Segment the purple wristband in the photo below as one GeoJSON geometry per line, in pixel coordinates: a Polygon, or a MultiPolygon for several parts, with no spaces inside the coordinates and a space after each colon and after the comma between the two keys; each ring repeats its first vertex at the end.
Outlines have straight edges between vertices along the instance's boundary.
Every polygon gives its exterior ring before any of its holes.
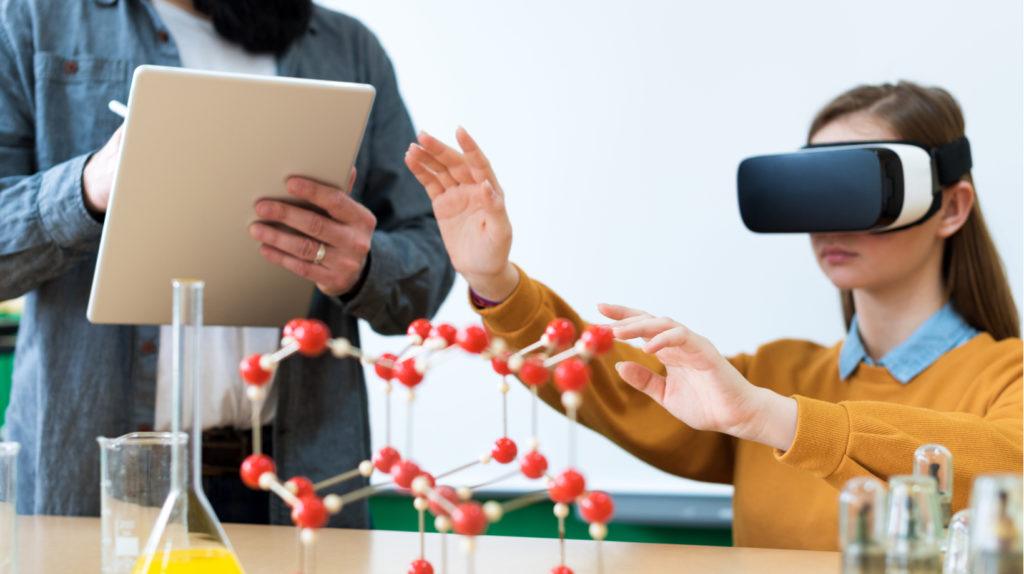
{"type": "Polygon", "coordinates": [[[470,287],[470,295],[471,301],[476,307],[481,308],[489,308],[494,307],[500,304],[500,301],[493,301],[485,298],[481,296],[477,293],[470,287]]]}

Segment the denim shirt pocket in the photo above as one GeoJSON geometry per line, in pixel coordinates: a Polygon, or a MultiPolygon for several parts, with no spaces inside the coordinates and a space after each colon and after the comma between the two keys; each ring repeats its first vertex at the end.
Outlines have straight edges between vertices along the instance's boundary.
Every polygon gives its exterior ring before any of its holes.
{"type": "Polygon", "coordinates": [[[127,60],[105,59],[85,55],[65,56],[53,53],[37,52],[34,56],[36,103],[37,138],[47,144],[38,147],[50,156],[39,158],[40,166],[44,168],[81,154],[96,150],[104,144],[121,124],[123,120],[108,110],[107,105],[110,100],[126,101],[130,84],[131,65],[127,60]]]}

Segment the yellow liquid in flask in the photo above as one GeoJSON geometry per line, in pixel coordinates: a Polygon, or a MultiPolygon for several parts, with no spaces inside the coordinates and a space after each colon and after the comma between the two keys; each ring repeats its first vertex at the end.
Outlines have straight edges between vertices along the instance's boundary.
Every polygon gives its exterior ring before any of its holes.
{"type": "Polygon", "coordinates": [[[156,553],[149,564],[149,568],[144,570],[146,557],[140,557],[134,569],[132,574],[245,574],[233,552],[223,548],[197,548],[195,549],[183,549],[156,553]]]}

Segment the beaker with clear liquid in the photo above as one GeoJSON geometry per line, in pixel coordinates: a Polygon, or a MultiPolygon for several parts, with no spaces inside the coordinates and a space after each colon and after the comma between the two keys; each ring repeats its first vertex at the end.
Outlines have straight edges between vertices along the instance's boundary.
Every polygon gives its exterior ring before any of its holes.
{"type": "Polygon", "coordinates": [[[133,570],[133,574],[241,574],[243,570],[217,517],[203,491],[201,471],[202,438],[201,403],[203,397],[200,363],[200,350],[203,321],[203,300],[204,282],[192,279],[174,279],[173,283],[172,340],[172,396],[171,431],[174,435],[187,428],[191,433],[186,449],[172,449],[171,470],[171,486],[144,549],[133,570]],[[191,409],[185,410],[186,401],[191,401],[191,409]]]}
{"type": "Polygon", "coordinates": [[[182,457],[187,443],[187,435],[181,432],[176,436],[169,432],[135,432],[116,438],[96,437],[100,448],[102,574],[130,574],[147,540],[171,488],[171,473],[172,449],[179,449],[182,457]]]}

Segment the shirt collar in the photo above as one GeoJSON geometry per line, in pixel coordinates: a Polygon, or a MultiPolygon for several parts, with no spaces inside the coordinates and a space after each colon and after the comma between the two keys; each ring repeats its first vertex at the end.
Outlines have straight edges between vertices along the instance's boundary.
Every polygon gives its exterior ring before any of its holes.
{"type": "MultiPolygon", "coordinates": [[[[906,384],[949,351],[961,345],[980,333],[965,322],[963,318],[953,309],[952,304],[948,302],[918,327],[910,337],[887,354],[877,364],[886,368],[892,376],[902,384],[906,384]]],[[[867,354],[859,334],[857,317],[854,316],[839,356],[839,375],[842,380],[849,379],[861,362],[871,365],[876,364],[867,354]]]]}

